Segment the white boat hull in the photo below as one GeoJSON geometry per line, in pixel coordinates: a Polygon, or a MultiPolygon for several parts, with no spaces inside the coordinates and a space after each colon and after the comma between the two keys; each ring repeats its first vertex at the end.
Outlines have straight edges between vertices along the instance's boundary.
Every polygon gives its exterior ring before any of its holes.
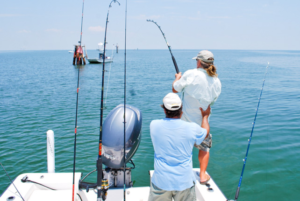
{"type": "MultiPolygon", "coordinates": [[[[87,59],[89,63],[93,64],[98,63],[103,63],[103,59],[87,59]]],[[[105,59],[105,63],[110,63],[114,61],[111,59],[105,59]]]]}
{"type": "MultiPolygon", "coordinates": [[[[28,173],[19,175],[14,181],[15,186],[16,186],[23,197],[27,201],[61,201],[72,200],[72,183],[73,173],[28,173]],[[28,176],[28,180],[34,181],[57,190],[52,190],[35,183],[27,182],[23,183],[21,180],[24,176],[28,176]]],[[[199,184],[199,168],[194,168],[193,170],[198,180],[195,187],[197,199],[197,201],[226,201],[226,198],[218,187],[215,183],[212,178],[209,182],[210,186],[213,190],[208,190],[208,186],[199,184]]],[[[150,188],[149,186],[145,187],[132,187],[126,189],[126,201],[147,201],[149,196],[150,188]]],[[[75,201],[93,201],[97,200],[97,194],[95,190],[91,189],[87,192],[84,190],[78,190],[78,183],[81,178],[81,173],[75,173],[75,201]]],[[[2,195],[0,198],[0,201],[7,201],[9,197],[14,197],[13,201],[22,201],[22,200],[14,186],[10,185],[2,195]]],[[[123,201],[123,188],[109,188],[107,195],[107,201],[123,201]]],[[[150,171],[150,181],[153,174],[153,171],[150,171]]]]}

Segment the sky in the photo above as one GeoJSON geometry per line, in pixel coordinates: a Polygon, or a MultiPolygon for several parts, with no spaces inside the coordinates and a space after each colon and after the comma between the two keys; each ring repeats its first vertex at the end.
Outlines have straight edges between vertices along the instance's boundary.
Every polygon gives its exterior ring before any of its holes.
{"type": "MultiPolygon", "coordinates": [[[[300,0],[254,0],[250,1],[234,0],[213,0],[209,1],[199,0],[128,0],[127,23],[127,49],[167,49],[166,44],[158,28],[152,23],[147,22],[146,19],[152,19],[160,25],[172,49],[230,49],[253,50],[300,50],[300,11],[300,0]]],[[[0,50],[73,50],[74,45],[79,41],[82,10],[82,0],[15,0],[11,1],[1,0],[0,13],[0,50]]],[[[107,12],[111,0],[85,0],[84,5],[83,33],[82,44],[86,45],[87,49],[97,49],[97,44],[104,41],[104,34],[107,12]]],[[[119,0],[120,6],[114,2],[110,11],[107,36],[107,48],[112,48],[114,44],[118,44],[120,49],[124,49],[125,35],[125,0],[119,0]]]]}

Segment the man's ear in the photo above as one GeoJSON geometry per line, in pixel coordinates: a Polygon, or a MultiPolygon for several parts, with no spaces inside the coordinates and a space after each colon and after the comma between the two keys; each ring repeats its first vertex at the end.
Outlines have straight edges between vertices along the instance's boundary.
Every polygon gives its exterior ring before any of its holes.
{"type": "Polygon", "coordinates": [[[197,68],[201,67],[202,66],[200,60],[197,60],[197,68]]]}
{"type": "Polygon", "coordinates": [[[164,108],[164,112],[166,115],[166,110],[164,108]]]}

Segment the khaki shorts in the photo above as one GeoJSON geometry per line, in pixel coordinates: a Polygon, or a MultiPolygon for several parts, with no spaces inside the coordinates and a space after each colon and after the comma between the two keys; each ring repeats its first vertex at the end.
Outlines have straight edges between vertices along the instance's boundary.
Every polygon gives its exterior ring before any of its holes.
{"type": "Polygon", "coordinates": [[[203,140],[203,141],[200,145],[194,144],[194,148],[195,147],[200,150],[207,152],[209,152],[210,149],[212,145],[212,136],[210,133],[209,136],[203,140]]]}
{"type": "Polygon", "coordinates": [[[174,201],[196,201],[195,185],[182,191],[166,191],[161,189],[156,186],[151,182],[149,198],[148,197],[148,201],[172,201],[172,197],[174,201]]]}

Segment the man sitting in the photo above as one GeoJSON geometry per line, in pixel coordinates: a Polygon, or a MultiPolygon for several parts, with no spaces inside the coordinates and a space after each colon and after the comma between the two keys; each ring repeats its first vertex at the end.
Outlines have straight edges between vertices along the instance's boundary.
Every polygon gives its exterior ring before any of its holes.
{"type": "Polygon", "coordinates": [[[205,112],[200,108],[202,115],[202,123],[201,128],[198,124],[191,122],[187,122],[180,119],[182,114],[182,102],[178,95],[174,93],[169,93],[164,98],[162,107],[166,115],[166,118],[158,120],[153,120],[150,125],[150,133],[155,153],[154,166],[154,172],[152,179],[150,190],[149,201],[172,201],[172,197],[176,201],[196,201],[195,187],[194,186],[196,179],[193,173],[192,166],[192,152],[194,144],[200,145],[209,133],[210,128],[208,121],[208,117],[210,113],[210,105],[205,112]]]}

